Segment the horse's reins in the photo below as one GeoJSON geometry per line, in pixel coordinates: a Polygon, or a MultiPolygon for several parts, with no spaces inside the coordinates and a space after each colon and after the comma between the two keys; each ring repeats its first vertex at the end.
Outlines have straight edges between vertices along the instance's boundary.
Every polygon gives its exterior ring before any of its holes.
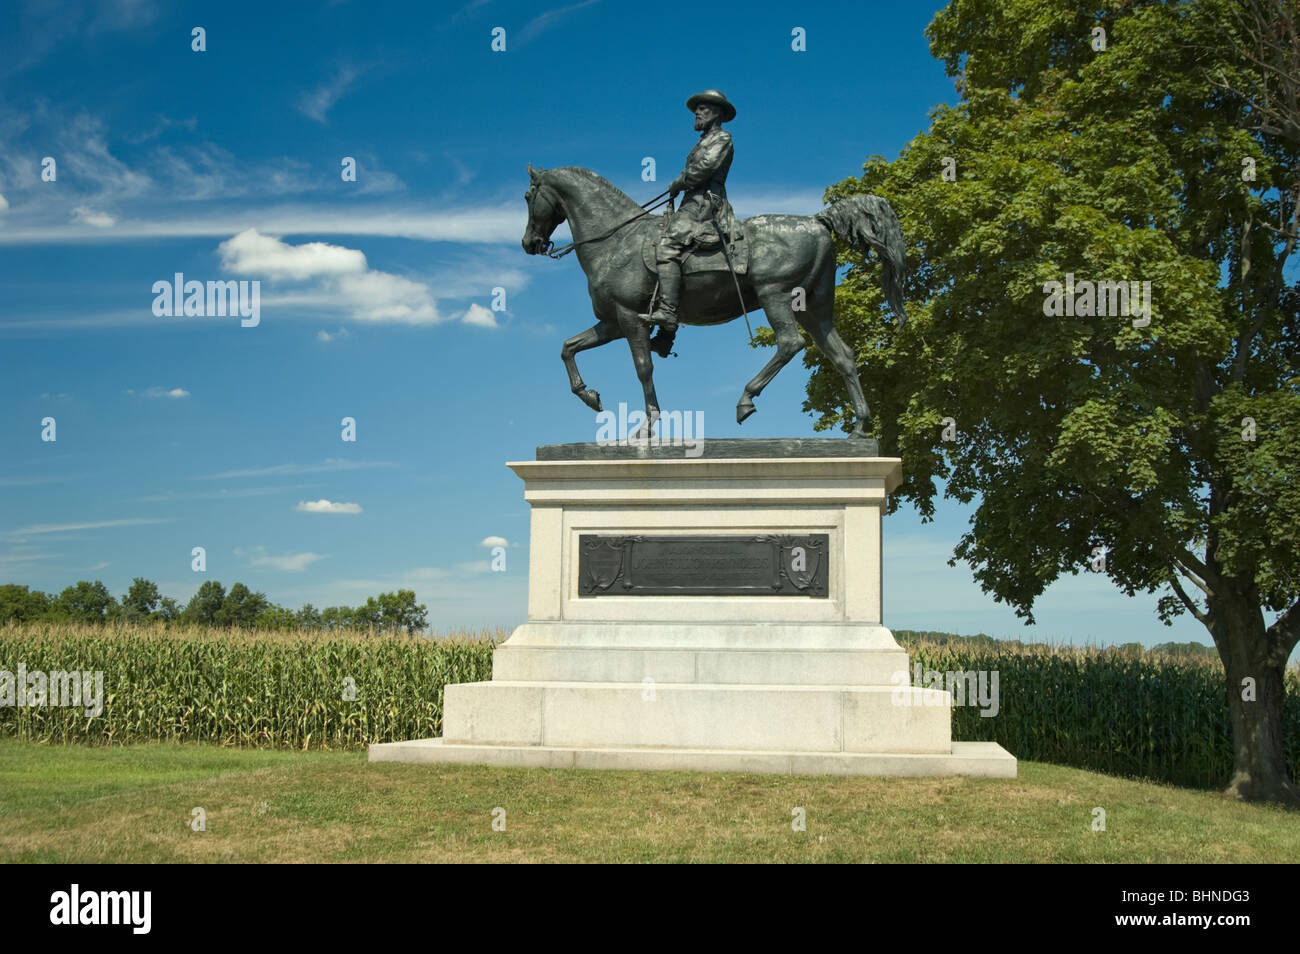
{"type": "MultiPolygon", "coordinates": [[[[571,242],[557,248],[548,248],[546,255],[557,260],[573,251],[580,245],[603,240],[611,236],[624,227],[638,220],[663,205],[671,206],[673,199],[668,189],[641,205],[642,211],[613,227],[601,235],[571,242]]],[[[727,249],[725,237],[722,241],[722,250],[735,286],[752,346],[754,339],[753,333],[748,321],[748,310],[741,291],[734,267],[727,249]]],[[[710,204],[714,226],[720,230],[713,201],[715,196],[710,192],[710,204]]]]}
{"type": "Polygon", "coordinates": [[[575,250],[577,246],[603,240],[611,236],[624,227],[642,217],[648,215],[657,208],[672,201],[669,191],[666,190],[640,206],[643,211],[616,225],[601,235],[571,242],[563,246],[548,249],[545,254],[554,259],[558,259],[575,250]]]}

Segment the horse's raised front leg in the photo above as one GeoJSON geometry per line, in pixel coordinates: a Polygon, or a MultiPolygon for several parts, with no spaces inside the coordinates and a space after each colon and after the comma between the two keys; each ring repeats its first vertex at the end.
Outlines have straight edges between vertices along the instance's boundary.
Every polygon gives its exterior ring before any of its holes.
{"type": "Polygon", "coordinates": [[[598,412],[602,410],[599,393],[586,386],[578,370],[574,357],[576,353],[602,345],[623,336],[623,331],[617,322],[602,320],[590,328],[566,340],[563,345],[561,355],[566,367],[570,381],[571,389],[588,407],[598,412]]]}
{"type": "Polygon", "coordinates": [[[653,367],[649,342],[649,330],[639,319],[635,311],[628,310],[620,314],[620,324],[628,341],[636,373],[642,384],[646,408],[646,420],[629,438],[633,440],[647,440],[653,435],[654,427],[660,416],[658,403],[653,381],[653,367]]]}
{"type": "Polygon", "coordinates": [[[788,362],[805,347],[796,318],[791,307],[789,293],[780,289],[765,289],[759,292],[759,299],[775,336],[777,351],[755,377],[746,384],[743,394],[737,405],[737,422],[741,423],[756,410],[753,401],[788,362]]]}

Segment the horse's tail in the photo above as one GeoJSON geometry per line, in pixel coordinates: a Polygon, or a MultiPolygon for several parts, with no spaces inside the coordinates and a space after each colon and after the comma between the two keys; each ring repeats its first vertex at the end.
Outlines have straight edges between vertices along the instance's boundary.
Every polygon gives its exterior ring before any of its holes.
{"type": "Polygon", "coordinates": [[[906,274],[905,243],[900,222],[887,200],[875,195],[859,194],[835,202],[815,215],[815,219],[862,254],[873,248],[878,254],[883,267],[883,287],[886,298],[902,326],[906,320],[903,298],[903,284],[906,274]]]}

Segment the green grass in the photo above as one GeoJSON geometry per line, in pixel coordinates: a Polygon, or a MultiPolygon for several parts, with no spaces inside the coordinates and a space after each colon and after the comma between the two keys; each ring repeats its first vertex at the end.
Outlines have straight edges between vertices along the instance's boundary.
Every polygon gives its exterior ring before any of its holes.
{"type": "Polygon", "coordinates": [[[767,862],[1293,862],[1300,854],[1300,812],[1243,804],[1218,794],[1111,777],[1074,769],[1022,761],[1016,780],[828,778],[730,774],[553,771],[368,763],[361,752],[254,750],[198,745],[148,744],[123,747],[60,746],[0,740],[0,862],[767,862]],[[190,830],[192,808],[206,809],[207,832],[190,830]],[[806,809],[807,832],[790,829],[794,807],[806,809]],[[1106,832],[1091,831],[1094,806],[1106,809],[1106,832]],[[492,811],[506,809],[506,832],[492,831],[492,811]]]}

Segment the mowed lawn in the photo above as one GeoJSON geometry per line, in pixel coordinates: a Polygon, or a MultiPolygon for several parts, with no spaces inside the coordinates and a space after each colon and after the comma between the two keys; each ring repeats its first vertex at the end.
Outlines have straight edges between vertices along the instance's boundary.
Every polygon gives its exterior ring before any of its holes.
{"type": "Polygon", "coordinates": [[[1213,793],[1119,779],[1074,769],[1023,762],[1016,780],[830,778],[727,774],[554,771],[367,763],[363,752],[296,752],[153,744],[108,748],[56,746],[0,740],[0,862],[1293,862],[1300,854],[1300,812],[1240,804],[1213,793]],[[207,831],[191,830],[192,809],[205,809],[207,831]],[[1092,831],[1093,809],[1105,809],[1106,831],[1092,831]],[[794,808],[805,809],[806,831],[793,831],[794,808]],[[492,829],[496,808],[504,809],[505,831],[492,829]]]}

